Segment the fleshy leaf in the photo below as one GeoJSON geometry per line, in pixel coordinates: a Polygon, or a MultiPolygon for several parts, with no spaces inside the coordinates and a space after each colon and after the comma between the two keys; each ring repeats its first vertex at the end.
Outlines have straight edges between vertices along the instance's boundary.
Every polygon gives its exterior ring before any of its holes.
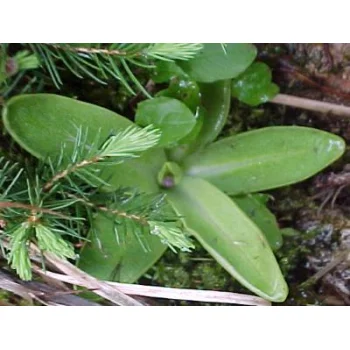
{"type": "Polygon", "coordinates": [[[133,283],[145,273],[163,254],[168,247],[160,241],[159,237],[149,234],[143,234],[142,239],[145,246],[149,246],[146,252],[133,232],[128,230],[119,244],[115,234],[113,220],[103,215],[99,214],[94,221],[94,228],[97,235],[90,233],[89,239],[92,241],[85,244],[81,251],[78,266],[85,271],[97,278],[113,281],[117,281],[127,283],[133,283]]]}
{"type": "Polygon", "coordinates": [[[183,103],[176,99],[165,97],[158,97],[153,99],[144,101],[138,104],[135,121],[138,125],[143,126],[151,125],[161,130],[162,133],[159,145],[163,146],[171,144],[179,140],[191,132],[196,123],[196,118],[188,107],[183,103]]]}
{"type": "Polygon", "coordinates": [[[232,95],[237,98],[241,101],[249,105],[254,106],[264,103],[272,99],[279,91],[279,87],[271,81],[272,75],[269,67],[265,64],[261,62],[256,62],[249,67],[239,76],[233,80],[232,85],[232,95]]]}
{"type": "Polygon", "coordinates": [[[256,49],[252,44],[236,43],[225,44],[210,43],[204,44],[204,48],[192,60],[177,62],[178,64],[190,77],[199,82],[208,83],[220,80],[230,79],[234,78],[247,69],[254,60],[258,51],[256,49]]]}
{"type": "Polygon", "coordinates": [[[77,132],[77,128],[81,126],[88,129],[88,140],[94,140],[96,134],[100,129],[100,134],[101,142],[106,140],[109,135],[114,131],[122,130],[132,125],[131,121],[113,112],[101,107],[62,96],[51,94],[37,94],[29,95],[22,95],[11,98],[6,104],[3,113],[4,124],[7,130],[14,139],[26,150],[38,158],[52,157],[59,154],[62,142],[67,142],[67,152],[73,149],[74,143],[68,141],[75,137],[77,132]]]}
{"type": "Polygon", "coordinates": [[[154,72],[152,76],[153,81],[157,83],[163,83],[167,82],[173,78],[174,77],[183,77],[187,75],[182,71],[182,70],[175,62],[171,61],[166,61],[160,60],[162,61],[157,61],[156,64],[154,72]]]}
{"type": "Polygon", "coordinates": [[[249,194],[242,196],[236,196],[231,199],[239,206],[239,207],[260,229],[265,236],[270,245],[273,250],[277,250],[282,246],[283,240],[281,232],[278,225],[275,217],[270,211],[256,195],[249,194]]]}
{"type": "Polygon", "coordinates": [[[208,84],[199,84],[200,88],[201,100],[202,105],[197,113],[197,123],[195,127],[189,135],[180,141],[181,145],[173,149],[169,153],[170,159],[180,162],[188,154],[192,153],[197,150],[202,148],[217,138],[223,127],[226,122],[230,107],[231,95],[231,80],[226,80],[208,84]]]}
{"type": "MultiPolygon", "coordinates": [[[[65,152],[70,156],[75,142],[69,142],[76,136],[77,128],[81,126],[88,130],[87,141],[93,141],[98,133],[102,143],[114,132],[125,129],[133,124],[131,121],[111,111],[101,107],[69,98],[51,94],[37,94],[16,96],[8,101],[3,111],[3,118],[5,127],[12,137],[26,150],[38,158],[54,157],[60,155],[61,143],[66,142],[65,152]]],[[[164,151],[154,148],[151,152],[146,152],[139,158],[130,160],[113,167],[104,167],[101,176],[105,180],[110,180],[115,187],[122,186],[135,186],[144,191],[156,192],[158,189],[156,177],[165,159],[164,151]]]]}
{"type": "Polygon", "coordinates": [[[192,155],[185,160],[184,168],[187,175],[203,178],[215,185],[223,191],[231,195],[251,193],[279,187],[302,181],[310,177],[329,165],[341,156],[345,149],[345,143],[340,137],[320,130],[310,128],[293,126],[283,127],[271,127],[259,129],[223,139],[212,144],[202,151],[192,155]]]}
{"type": "Polygon", "coordinates": [[[188,229],[203,246],[217,261],[226,270],[243,285],[263,298],[276,302],[281,302],[285,300],[288,293],[288,289],[273,253],[266,239],[259,229],[232,200],[214,186],[204,180],[198,178],[184,177],[180,184],[167,192],[169,201],[177,212],[183,219],[185,225],[188,229]]]}
{"type": "Polygon", "coordinates": [[[200,90],[198,84],[194,81],[187,78],[181,77],[177,77],[172,79],[170,83],[168,88],[157,93],[157,97],[163,96],[177,99],[182,102],[194,113],[195,113],[200,103],[200,90]]]}
{"type": "Polygon", "coordinates": [[[231,95],[230,83],[229,79],[224,81],[220,81],[210,84],[200,84],[201,99],[205,110],[203,126],[193,146],[195,148],[199,148],[208,144],[216,139],[220,133],[225,124],[226,123],[230,107],[231,95]]]}

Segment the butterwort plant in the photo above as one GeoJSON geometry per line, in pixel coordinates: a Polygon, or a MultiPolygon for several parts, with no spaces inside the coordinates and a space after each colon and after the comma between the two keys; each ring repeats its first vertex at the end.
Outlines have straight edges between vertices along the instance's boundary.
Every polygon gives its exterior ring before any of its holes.
{"type": "MultiPolygon", "coordinates": [[[[266,197],[261,192],[299,182],[312,176],[335,161],[344,153],[345,145],[341,138],[325,131],[297,126],[275,126],[258,129],[223,138],[220,135],[229,114],[232,97],[254,106],[267,101],[278,92],[278,87],[271,82],[271,74],[266,64],[255,62],[256,48],[249,44],[206,44],[195,57],[185,62],[158,62],[152,80],[166,87],[150,99],[140,102],[137,107],[134,122],[104,108],[65,97],[50,94],[22,95],[9,100],[4,108],[3,119],[7,131],[24,149],[40,159],[58,156],[61,145],[80,125],[87,130],[87,141],[99,138],[102,143],[111,132],[117,132],[131,126],[146,127],[152,126],[161,132],[158,144],[137,158],[102,169],[100,175],[109,185],[101,189],[106,192],[123,187],[135,188],[146,193],[162,193],[190,235],[200,243],[231,276],[257,295],[274,302],[283,302],[288,294],[288,288],[273,252],[282,245],[282,237],[275,218],[265,205],[266,197]]],[[[79,267],[98,278],[133,283],[163,255],[167,247],[156,235],[147,235],[143,246],[129,231],[133,229],[128,227],[122,243],[116,239],[118,226],[113,218],[97,213],[94,217],[88,240],[79,253],[79,267]]],[[[153,232],[164,229],[164,225],[153,228],[153,232]]]]}

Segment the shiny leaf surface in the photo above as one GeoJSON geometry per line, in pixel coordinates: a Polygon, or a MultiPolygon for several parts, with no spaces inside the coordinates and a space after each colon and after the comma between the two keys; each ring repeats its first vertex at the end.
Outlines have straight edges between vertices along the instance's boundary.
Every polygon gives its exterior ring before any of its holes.
{"type": "Polygon", "coordinates": [[[204,109],[203,126],[193,146],[194,149],[200,148],[212,142],[217,138],[225,124],[226,123],[230,107],[231,95],[231,89],[229,79],[224,81],[221,81],[210,84],[200,84],[201,99],[204,109]]]}
{"type": "Polygon", "coordinates": [[[264,103],[272,99],[279,91],[279,87],[271,81],[272,75],[269,67],[265,64],[261,62],[257,62],[248,67],[239,77],[235,78],[232,82],[232,95],[237,98],[241,101],[249,105],[254,106],[264,103]]]}
{"type": "Polygon", "coordinates": [[[161,138],[159,144],[161,146],[168,146],[189,134],[196,124],[196,118],[188,107],[183,103],[176,99],[167,97],[158,97],[153,99],[144,101],[138,104],[135,121],[138,125],[143,126],[152,125],[161,130],[161,138]]]}
{"type": "Polygon", "coordinates": [[[261,201],[261,200],[254,195],[249,194],[242,196],[236,196],[231,199],[239,206],[239,207],[260,229],[266,238],[272,249],[275,250],[279,249],[282,245],[283,241],[282,235],[278,225],[275,217],[265,205],[261,201]]]}
{"type": "Polygon", "coordinates": [[[310,128],[293,126],[289,127],[271,127],[259,129],[223,139],[212,144],[202,151],[192,155],[186,159],[184,167],[187,175],[203,178],[215,185],[223,191],[231,195],[251,193],[284,186],[307,179],[329,165],[341,156],[345,149],[345,143],[340,137],[320,130],[310,128]]]}
{"type": "MultiPolygon", "coordinates": [[[[112,133],[133,125],[131,121],[113,112],[101,107],[61,96],[49,94],[37,94],[35,95],[25,95],[14,97],[7,102],[3,114],[3,118],[6,129],[10,134],[22,147],[35,156],[42,159],[59,155],[62,142],[66,143],[66,153],[70,155],[74,145],[70,140],[76,136],[77,127],[82,126],[88,130],[87,140],[93,141],[99,131],[101,143],[112,133]]],[[[130,160],[112,167],[105,168],[100,176],[116,187],[123,186],[134,186],[146,192],[158,192],[156,176],[165,160],[164,152],[159,149],[154,149],[145,153],[139,158],[130,160]]]]}
{"type": "Polygon", "coordinates": [[[190,134],[180,141],[181,145],[171,151],[169,155],[171,159],[181,162],[185,156],[197,150],[202,148],[217,138],[226,122],[230,107],[231,95],[231,82],[228,80],[207,84],[199,84],[201,97],[201,106],[197,114],[197,124],[190,134]],[[189,136],[195,136],[190,139],[189,136]]]}
{"type": "Polygon", "coordinates": [[[100,138],[102,143],[111,133],[126,128],[133,124],[129,120],[113,112],[101,107],[69,98],[51,94],[37,94],[33,95],[23,95],[17,96],[9,100],[6,104],[3,113],[3,120],[6,128],[12,137],[27,151],[39,158],[52,157],[60,153],[61,143],[66,142],[67,150],[68,154],[73,148],[74,143],[69,141],[76,136],[77,128],[81,126],[88,129],[88,135],[87,140],[93,141],[98,131],[100,131],[100,138]]]}
{"type": "Polygon", "coordinates": [[[118,243],[113,227],[113,221],[107,217],[98,214],[94,222],[94,227],[97,233],[96,235],[90,234],[91,241],[82,248],[78,265],[83,270],[97,278],[105,280],[116,281],[127,283],[133,283],[145,273],[163,254],[167,246],[161,243],[158,237],[147,234],[143,235],[142,239],[146,247],[148,245],[148,252],[143,248],[131,229],[127,231],[124,238],[118,243]]]}
{"type": "Polygon", "coordinates": [[[288,293],[288,289],[273,253],[266,239],[259,229],[232,200],[214,186],[204,180],[197,178],[185,177],[178,186],[167,192],[169,201],[177,212],[183,219],[186,226],[195,237],[203,246],[217,261],[225,269],[242,284],[253,292],[271,301],[280,302],[284,301],[288,293]]]}
{"type": "Polygon", "coordinates": [[[200,90],[198,84],[194,81],[184,77],[177,77],[172,79],[170,83],[168,88],[157,93],[156,97],[163,96],[177,99],[182,102],[194,113],[195,113],[200,103],[200,90]]]}
{"type": "Polygon", "coordinates": [[[208,83],[220,80],[230,79],[234,78],[247,69],[254,60],[256,56],[257,50],[252,44],[236,43],[225,44],[209,43],[204,45],[203,50],[198,53],[192,60],[177,62],[178,64],[190,77],[199,82],[208,83]]]}

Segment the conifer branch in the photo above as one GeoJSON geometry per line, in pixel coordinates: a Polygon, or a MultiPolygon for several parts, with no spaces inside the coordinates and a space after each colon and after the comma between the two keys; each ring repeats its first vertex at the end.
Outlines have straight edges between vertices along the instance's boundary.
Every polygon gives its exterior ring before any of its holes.
{"type": "Polygon", "coordinates": [[[130,127],[111,136],[99,147],[100,134],[95,135],[93,142],[88,144],[88,133],[79,128],[75,138],[71,156],[65,152],[66,147],[62,146],[61,153],[55,162],[48,158],[46,165],[41,162],[34,170],[18,169],[17,165],[0,158],[0,218],[2,234],[0,246],[4,236],[10,239],[8,259],[10,266],[15,269],[21,278],[27,280],[31,278],[31,265],[28,255],[28,245],[34,241],[43,252],[50,252],[61,258],[75,259],[75,255],[71,240],[62,237],[68,235],[81,241],[93,224],[93,215],[99,212],[108,216],[113,224],[117,245],[120,241],[117,234],[130,233],[129,228],[143,247],[142,236],[146,234],[157,235],[161,241],[172,249],[190,250],[194,247],[185,234],[177,216],[168,210],[164,195],[145,195],[134,190],[120,189],[109,193],[101,192],[94,182],[89,180],[86,176],[94,176],[94,181],[104,183],[97,172],[81,172],[93,164],[116,164],[138,156],[140,152],[147,150],[157,144],[160,137],[159,131],[150,126],[144,129],[130,127]]]}
{"type": "Polygon", "coordinates": [[[142,83],[134,74],[136,68],[143,70],[154,68],[154,62],[160,60],[166,61],[183,60],[189,60],[202,50],[203,45],[195,43],[167,43],[145,44],[71,44],[42,43],[40,44],[27,44],[30,49],[41,63],[42,67],[46,69],[56,87],[59,88],[63,84],[60,73],[60,65],[62,65],[80,79],[86,77],[92,79],[101,84],[106,84],[109,79],[114,79],[123,85],[130,94],[135,95],[136,93],[135,88],[143,93],[146,97],[150,97],[142,83]]]}
{"type": "MultiPolygon", "coordinates": [[[[160,138],[160,133],[150,125],[143,129],[138,129],[133,126],[129,127],[113,136],[110,136],[100,149],[96,150],[95,155],[89,155],[88,159],[77,160],[72,164],[57,173],[43,186],[43,190],[46,191],[50,190],[55,183],[73,173],[77,172],[81,169],[91,165],[103,162],[107,159],[115,163],[119,163],[121,158],[125,159],[130,158],[138,157],[138,152],[142,152],[156,145],[160,138]]],[[[80,154],[85,150],[86,145],[79,142],[74,151],[72,158],[76,160],[75,154],[80,154]],[[78,147],[81,149],[76,149],[78,147]]],[[[89,149],[94,149],[96,145],[90,145],[89,149]]],[[[81,130],[78,130],[78,134],[81,134],[81,130]]],[[[76,136],[79,141],[81,137],[76,136]]]]}
{"type": "Polygon", "coordinates": [[[69,219],[69,217],[65,215],[64,215],[59,212],[41,207],[22,203],[14,202],[7,202],[2,201],[1,203],[0,201],[0,209],[9,208],[13,208],[24,209],[33,212],[44,213],[59,217],[63,219],[69,219]]]}

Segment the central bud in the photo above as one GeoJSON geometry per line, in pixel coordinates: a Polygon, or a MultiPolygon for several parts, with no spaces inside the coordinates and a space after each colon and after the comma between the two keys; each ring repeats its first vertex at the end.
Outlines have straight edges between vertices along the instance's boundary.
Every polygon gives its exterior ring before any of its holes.
{"type": "Polygon", "coordinates": [[[181,181],[182,175],[182,170],[177,163],[173,162],[166,162],[162,167],[159,173],[157,178],[158,182],[159,185],[164,188],[171,188],[175,186],[181,181]]]}

